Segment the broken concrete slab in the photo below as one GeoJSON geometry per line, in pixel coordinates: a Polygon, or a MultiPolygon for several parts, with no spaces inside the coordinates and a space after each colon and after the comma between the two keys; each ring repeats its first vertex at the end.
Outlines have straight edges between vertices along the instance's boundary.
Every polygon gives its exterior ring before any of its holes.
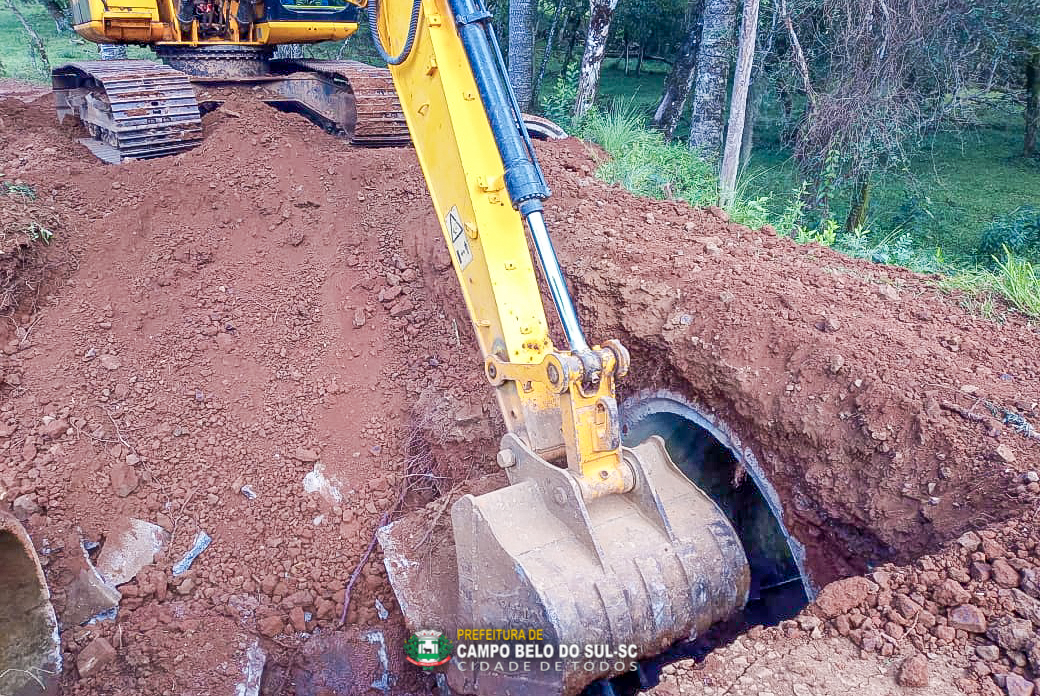
{"type": "Polygon", "coordinates": [[[110,585],[119,586],[132,580],[142,568],[153,563],[155,556],[169,540],[169,535],[162,527],[137,518],[127,518],[116,525],[115,529],[107,536],[97,561],[96,568],[110,585]]]}
{"type": "Polygon", "coordinates": [[[242,661],[242,669],[243,679],[235,685],[235,696],[258,696],[264,667],[266,662],[266,654],[259,644],[259,640],[254,640],[245,652],[242,661]]]}
{"type": "Polygon", "coordinates": [[[116,587],[107,582],[92,564],[78,536],[74,534],[65,547],[70,550],[70,564],[74,577],[66,588],[66,602],[61,618],[63,625],[68,626],[81,625],[97,615],[110,611],[118,606],[121,596],[116,587]]]}

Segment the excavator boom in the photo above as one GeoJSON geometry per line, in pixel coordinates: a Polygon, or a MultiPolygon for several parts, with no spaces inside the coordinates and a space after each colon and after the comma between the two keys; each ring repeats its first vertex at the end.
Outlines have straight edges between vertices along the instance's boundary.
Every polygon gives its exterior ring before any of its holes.
{"type": "MultiPolygon", "coordinates": [[[[487,10],[479,0],[369,0],[375,38],[390,69],[482,352],[485,376],[495,391],[508,430],[497,458],[511,485],[481,496],[463,496],[451,509],[455,553],[425,556],[411,546],[407,519],[379,531],[390,580],[411,628],[453,632],[460,628],[539,629],[552,644],[600,643],[629,646],[635,657],[656,654],[673,642],[697,634],[742,606],[748,593],[749,567],[737,536],[718,507],[677,470],[657,436],[631,449],[622,446],[614,383],[628,371],[629,355],[619,341],[588,345],[544,221],[543,202],[550,194],[506,76],[487,10]],[[566,336],[567,349],[557,348],[551,340],[524,223],[566,336]]],[[[462,693],[572,694],[596,678],[615,674],[616,665],[586,667],[568,662],[545,672],[473,671],[449,662],[448,685],[462,693]]]]}

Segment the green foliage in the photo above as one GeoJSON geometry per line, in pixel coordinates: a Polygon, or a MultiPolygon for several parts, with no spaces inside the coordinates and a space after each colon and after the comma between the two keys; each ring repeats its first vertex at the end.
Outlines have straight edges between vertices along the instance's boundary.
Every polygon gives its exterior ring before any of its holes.
{"type": "Polygon", "coordinates": [[[572,131],[575,125],[572,121],[572,114],[577,96],[580,67],[576,62],[566,72],[559,74],[541,97],[542,111],[547,118],[559,124],[566,124],[572,131]]]}
{"type": "MultiPolygon", "coordinates": [[[[59,31],[55,22],[41,3],[24,0],[12,0],[41,38],[52,67],[73,61],[98,59],[99,51],[97,45],[84,39],[71,30],[59,31]]],[[[30,45],[26,33],[16,17],[4,5],[5,0],[0,5],[0,60],[6,76],[29,82],[44,84],[50,84],[50,75],[30,45]]],[[[154,53],[148,49],[135,46],[128,46],[128,58],[154,60],[154,53]]]]}
{"type": "Polygon", "coordinates": [[[1021,206],[1010,213],[999,216],[983,231],[978,248],[978,254],[984,258],[993,257],[1002,250],[1008,250],[1018,255],[1027,254],[1035,257],[1040,255],[1040,207],[1032,205],[1021,206]]]}
{"type": "Polygon", "coordinates": [[[963,292],[966,306],[986,316],[996,316],[994,297],[1000,297],[1011,307],[1030,317],[1040,317],[1040,265],[1015,255],[1009,248],[1003,248],[1004,257],[994,257],[995,269],[977,269],[955,272],[940,283],[943,288],[963,292]]]}
{"type": "Polygon", "coordinates": [[[54,236],[54,232],[47,228],[34,221],[32,221],[26,231],[26,233],[33,242],[40,242],[46,245],[50,243],[54,236]]]}
{"type": "Polygon", "coordinates": [[[664,142],[663,134],[645,129],[642,117],[630,104],[615,100],[608,110],[590,112],[582,129],[582,136],[601,145],[612,158],[598,170],[597,175],[610,183],[617,183],[635,194],[653,198],[671,198],[684,200],[695,206],[713,205],[717,198],[717,179],[713,169],[682,144],[664,142]]]}
{"type": "Polygon", "coordinates": [[[30,185],[19,182],[15,184],[5,181],[0,184],[3,188],[5,193],[10,196],[16,196],[28,201],[32,201],[36,200],[36,192],[30,185]]]}

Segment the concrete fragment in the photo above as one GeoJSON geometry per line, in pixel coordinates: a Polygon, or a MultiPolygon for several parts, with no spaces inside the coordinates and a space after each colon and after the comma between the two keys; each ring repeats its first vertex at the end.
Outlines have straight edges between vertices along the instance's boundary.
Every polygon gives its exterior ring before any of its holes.
{"type": "Polygon", "coordinates": [[[212,539],[205,531],[199,530],[196,536],[192,547],[178,562],[174,564],[172,569],[174,577],[180,575],[187,571],[196,558],[210,545],[212,539]]]}
{"type": "Polygon", "coordinates": [[[266,662],[266,654],[260,646],[258,640],[254,640],[245,653],[242,665],[243,679],[235,685],[235,696],[258,696],[264,667],[266,662]]]}
{"type": "Polygon", "coordinates": [[[66,600],[61,619],[65,626],[81,625],[93,617],[118,607],[121,595],[117,589],[103,578],[90,561],[80,539],[74,535],[65,546],[72,550],[74,577],[72,581],[66,588],[66,600]],[[79,554],[74,551],[77,547],[81,550],[79,554]]]}
{"type": "Polygon", "coordinates": [[[128,518],[119,523],[114,532],[110,533],[107,537],[96,564],[97,569],[109,584],[117,586],[132,580],[142,568],[153,563],[155,556],[168,541],[169,536],[162,527],[137,518],[128,518]]]}

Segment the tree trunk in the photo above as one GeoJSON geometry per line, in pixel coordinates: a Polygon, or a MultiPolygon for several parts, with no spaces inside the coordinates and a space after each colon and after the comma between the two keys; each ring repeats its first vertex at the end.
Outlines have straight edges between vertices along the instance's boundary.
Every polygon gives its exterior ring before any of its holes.
{"type": "Polygon", "coordinates": [[[27,21],[14,2],[14,0],[7,0],[7,5],[22,26],[28,37],[32,47],[39,56],[46,70],[50,70],[49,60],[47,56],[44,44],[40,36],[35,30],[27,21]]]}
{"type": "Polygon", "coordinates": [[[737,63],[733,83],[729,120],[720,177],[720,205],[726,207],[732,204],[735,197],[737,173],[740,161],[741,145],[744,132],[746,111],[752,69],[755,55],[759,9],[759,0],[744,0],[744,4],[738,48],[737,63]]]}
{"type": "MultiPolygon", "coordinates": [[[[664,91],[653,118],[654,125],[662,130],[669,141],[673,138],[676,127],[685,107],[695,76],[696,60],[701,30],[701,23],[691,18],[690,27],[666,81],[664,91]]],[[[690,3],[691,15],[699,18],[701,0],[694,0],[690,3]]]]}
{"type": "Polygon", "coordinates": [[[526,112],[530,110],[533,96],[533,50],[534,38],[533,25],[535,0],[509,0],[509,23],[508,68],[509,78],[521,110],[526,112]]]}
{"type": "Polygon", "coordinates": [[[565,0],[558,0],[549,32],[547,36],[542,58],[538,73],[535,79],[532,87],[532,91],[534,98],[538,97],[539,92],[551,54],[555,36],[565,0]]]}
{"type": "Polygon", "coordinates": [[[749,160],[753,149],[755,125],[760,114],[763,98],[763,91],[761,83],[761,76],[772,53],[779,17],[779,9],[774,7],[770,29],[763,47],[758,53],[758,58],[753,65],[749,90],[748,102],[743,135],[741,141],[740,161],[744,167],[749,160]]]}
{"type": "Polygon", "coordinates": [[[1040,47],[1035,47],[1028,56],[1026,66],[1026,92],[1024,153],[1027,157],[1038,153],[1038,131],[1040,131],[1040,47]]]}
{"type": "Polygon", "coordinates": [[[689,147],[717,166],[719,160],[722,142],[723,120],[730,63],[734,47],[733,36],[735,28],[737,4],[736,0],[705,0],[702,32],[698,53],[692,108],[689,147]]]}
{"type": "Polygon", "coordinates": [[[577,97],[573,114],[574,121],[580,121],[593,105],[598,88],[602,64],[611,22],[618,0],[590,0],[590,10],[589,23],[581,66],[577,97]]]}
{"type": "Polygon", "coordinates": [[[635,72],[635,76],[640,77],[643,64],[644,56],[644,42],[641,41],[638,45],[639,45],[639,50],[635,72]]]}
{"type": "Polygon", "coordinates": [[[561,67],[561,74],[565,74],[572,63],[577,38],[580,32],[581,20],[581,12],[575,12],[573,16],[574,20],[574,25],[571,32],[566,55],[561,67]]]}
{"type": "Polygon", "coordinates": [[[870,201],[871,186],[870,173],[867,172],[860,175],[857,180],[857,185],[849,213],[846,220],[845,227],[846,232],[850,234],[863,227],[866,220],[867,209],[870,201]]]}

